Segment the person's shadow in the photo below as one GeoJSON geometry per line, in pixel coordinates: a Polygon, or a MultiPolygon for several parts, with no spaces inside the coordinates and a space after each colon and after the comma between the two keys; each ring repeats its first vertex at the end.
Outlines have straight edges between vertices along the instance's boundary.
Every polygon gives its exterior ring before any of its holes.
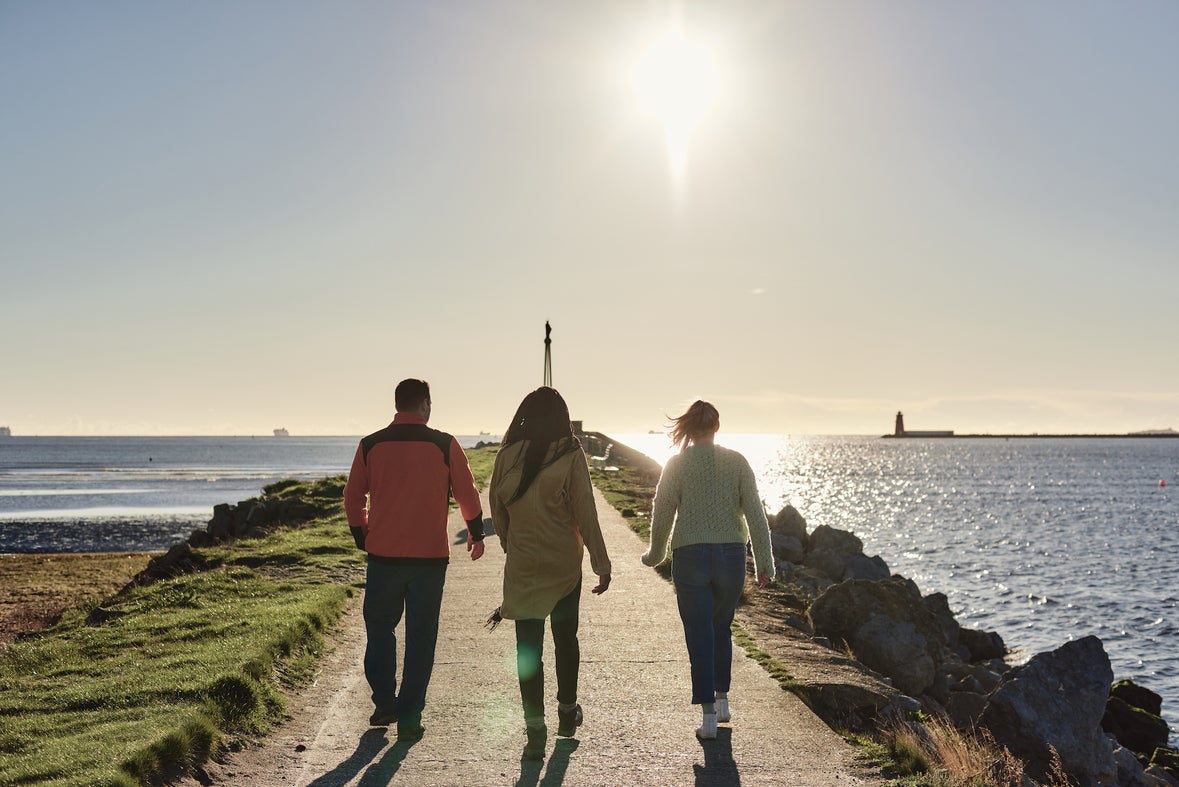
{"type": "Polygon", "coordinates": [[[387,730],[383,728],[373,728],[366,731],[359,740],[355,751],[345,760],[330,771],[311,782],[307,787],[340,787],[348,782],[368,764],[374,760],[387,743],[387,730]]]}
{"type": "Polygon", "coordinates": [[[698,740],[704,752],[705,765],[693,764],[696,787],[718,787],[722,784],[726,787],[738,787],[741,783],[738,767],[732,752],[732,728],[719,728],[716,740],[698,740]]]}
{"type": "Polygon", "coordinates": [[[380,761],[370,765],[358,783],[358,787],[383,787],[389,784],[406,757],[410,749],[416,742],[397,741],[389,748],[380,761]]]}
{"type": "Polygon", "coordinates": [[[552,755],[548,758],[547,765],[542,776],[542,763],[527,761],[522,763],[520,777],[516,783],[515,787],[559,787],[563,784],[570,760],[570,756],[579,746],[579,740],[568,738],[562,738],[556,742],[552,755]]]}

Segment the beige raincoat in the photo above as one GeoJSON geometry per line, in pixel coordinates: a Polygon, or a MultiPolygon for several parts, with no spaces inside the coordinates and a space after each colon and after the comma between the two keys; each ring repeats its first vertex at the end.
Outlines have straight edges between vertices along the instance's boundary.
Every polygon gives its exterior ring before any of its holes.
{"type": "Polygon", "coordinates": [[[548,616],[557,602],[573,590],[581,579],[584,548],[588,548],[593,572],[600,576],[611,574],[611,565],[598,522],[588,467],[583,450],[576,448],[544,466],[521,498],[508,504],[519,486],[527,440],[504,447],[497,455],[489,488],[489,497],[494,529],[506,554],[501,617],[513,620],[542,619],[548,616]]]}

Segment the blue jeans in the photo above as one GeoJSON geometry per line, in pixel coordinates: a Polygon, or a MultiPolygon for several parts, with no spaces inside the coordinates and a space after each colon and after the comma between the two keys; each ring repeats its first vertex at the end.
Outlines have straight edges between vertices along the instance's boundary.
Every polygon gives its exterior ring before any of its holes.
{"type": "Polygon", "coordinates": [[[364,660],[365,675],[372,690],[372,699],[377,708],[394,711],[402,724],[412,726],[419,723],[434,662],[442,597],[447,564],[391,564],[378,562],[370,558],[367,565],[367,577],[363,611],[367,634],[367,645],[364,660]],[[395,629],[405,613],[405,652],[400,691],[397,684],[397,643],[395,629]]]}
{"type": "MultiPolygon", "coordinates": [[[[577,701],[580,656],[578,635],[579,617],[579,602],[582,585],[580,579],[576,587],[555,605],[550,615],[555,656],[555,669],[558,685],[557,702],[569,704],[577,701]]],[[[517,646],[517,666],[525,721],[537,726],[544,721],[544,680],[543,657],[544,619],[525,619],[515,621],[517,646]]]]}
{"type": "Polygon", "coordinates": [[[673,550],[672,572],[691,668],[693,704],[713,703],[717,691],[727,692],[730,688],[732,660],[731,622],[745,583],[746,545],[737,543],[695,544],[673,550]]]}

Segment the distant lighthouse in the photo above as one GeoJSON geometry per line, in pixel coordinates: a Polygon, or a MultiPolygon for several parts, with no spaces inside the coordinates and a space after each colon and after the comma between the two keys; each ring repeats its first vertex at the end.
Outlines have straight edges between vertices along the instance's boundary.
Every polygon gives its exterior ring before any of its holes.
{"type": "Polygon", "coordinates": [[[896,415],[894,437],[903,437],[905,433],[903,418],[903,413],[899,410],[896,415]]]}

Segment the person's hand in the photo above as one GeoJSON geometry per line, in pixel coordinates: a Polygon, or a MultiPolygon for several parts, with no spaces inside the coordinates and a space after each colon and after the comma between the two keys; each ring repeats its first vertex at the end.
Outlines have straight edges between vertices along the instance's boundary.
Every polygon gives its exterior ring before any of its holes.
{"type": "Polygon", "coordinates": [[[767,587],[771,580],[767,573],[763,572],[759,574],[758,581],[758,586],[761,590],[767,587]]]}
{"type": "Polygon", "coordinates": [[[485,548],[483,540],[474,541],[469,535],[467,545],[467,549],[471,556],[472,561],[477,560],[483,556],[485,548]]]}
{"type": "Polygon", "coordinates": [[[601,594],[607,591],[611,582],[611,577],[610,573],[605,575],[600,575],[598,585],[594,587],[591,591],[594,594],[601,594]]]}

